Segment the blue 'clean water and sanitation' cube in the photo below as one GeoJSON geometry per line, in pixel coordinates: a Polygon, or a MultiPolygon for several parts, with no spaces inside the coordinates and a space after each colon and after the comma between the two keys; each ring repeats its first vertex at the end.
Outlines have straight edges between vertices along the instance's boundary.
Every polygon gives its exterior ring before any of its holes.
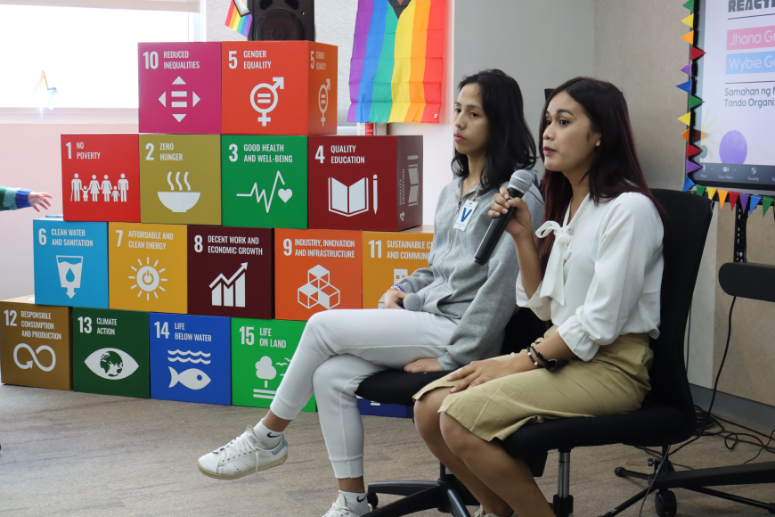
{"type": "Polygon", "coordinates": [[[58,217],[33,220],[34,238],[34,265],[35,297],[36,303],[50,305],[98,308],[109,308],[108,276],[108,253],[107,222],[67,222],[58,217]]]}
{"type": "Polygon", "coordinates": [[[156,399],[227,405],[231,405],[231,362],[230,317],[195,316],[157,313],[150,313],[150,346],[151,398],[156,399]]]}

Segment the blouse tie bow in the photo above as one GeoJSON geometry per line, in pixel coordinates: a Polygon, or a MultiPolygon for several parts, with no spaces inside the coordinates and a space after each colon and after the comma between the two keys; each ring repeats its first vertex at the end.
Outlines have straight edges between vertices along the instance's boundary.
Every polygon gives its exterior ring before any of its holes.
{"type": "Polygon", "coordinates": [[[547,221],[536,231],[536,235],[540,238],[545,238],[554,232],[555,239],[544,276],[543,283],[540,294],[541,297],[550,297],[559,303],[565,305],[564,276],[564,264],[570,257],[572,253],[572,227],[567,226],[563,227],[554,221],[547,221]]]}

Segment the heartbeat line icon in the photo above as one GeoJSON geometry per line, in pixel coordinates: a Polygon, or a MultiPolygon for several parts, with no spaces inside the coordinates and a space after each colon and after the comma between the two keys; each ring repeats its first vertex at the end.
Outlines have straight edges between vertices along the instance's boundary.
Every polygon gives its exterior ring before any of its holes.
{"type": "MultiPolygon", "coordinates": [[[[262,197],[265,207],[266,213],[269,213],[277,186],[278,179],[284,187],[285,182],[279,170],[275,178],[271,193],[267,199],[266,189],[262,190],[260,194],[258,194],[258,186],[255,182],[250,193],[244,194],[236,193],[237,197],[250,197],[256,195],[256,203],[261,203],[262,197]]],[[[281,189],[277,193],[281,200],[286,204],[293,194],[291,189],[281,189]]]]}

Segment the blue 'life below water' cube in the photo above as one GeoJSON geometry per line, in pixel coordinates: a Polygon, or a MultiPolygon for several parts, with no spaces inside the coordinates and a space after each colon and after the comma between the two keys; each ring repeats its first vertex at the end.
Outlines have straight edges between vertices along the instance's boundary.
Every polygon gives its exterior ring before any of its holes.
{"type": "Polygon", "coordinates": [[[231,361],[230,318],[219,317],[150,313],[150,344],[151,398],[156,399],[228,405],[231,405],[231,361]]]}
{"type": "Polygon", "coordinates": [[[108,276],[108,252],[107,223],[99,222],[69,222],[59,218],[47,218],[33,220],[34,238],[34,264],[35,298],[37,304],[78,307],[109,308],[108,276]]]}

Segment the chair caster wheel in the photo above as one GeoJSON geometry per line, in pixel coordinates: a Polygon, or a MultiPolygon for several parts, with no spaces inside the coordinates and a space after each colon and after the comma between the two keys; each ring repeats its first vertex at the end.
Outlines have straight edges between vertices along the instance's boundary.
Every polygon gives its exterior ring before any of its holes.
{"type": "Polygon", "coordinates": [[[615,468],[614,472],[617,477],[625,477],[624,471],[626,470],[622,467],[618,467],[616,468],[615,468]]]}
{"type": "Polygon", "coordinates": [[[655,506],[656,512],[659,517],[674,517],[677,512],[677,502],[675,494],[672,491],[666,490],[655,493],[655,506]]]}
{"type": "Polygon", "coordinates": [[[367,495],[367,500],[374,510],[376,510],[378,506],[379,502],[379,501],[378,497],[376,493],[368,492],[367,495]]]}

